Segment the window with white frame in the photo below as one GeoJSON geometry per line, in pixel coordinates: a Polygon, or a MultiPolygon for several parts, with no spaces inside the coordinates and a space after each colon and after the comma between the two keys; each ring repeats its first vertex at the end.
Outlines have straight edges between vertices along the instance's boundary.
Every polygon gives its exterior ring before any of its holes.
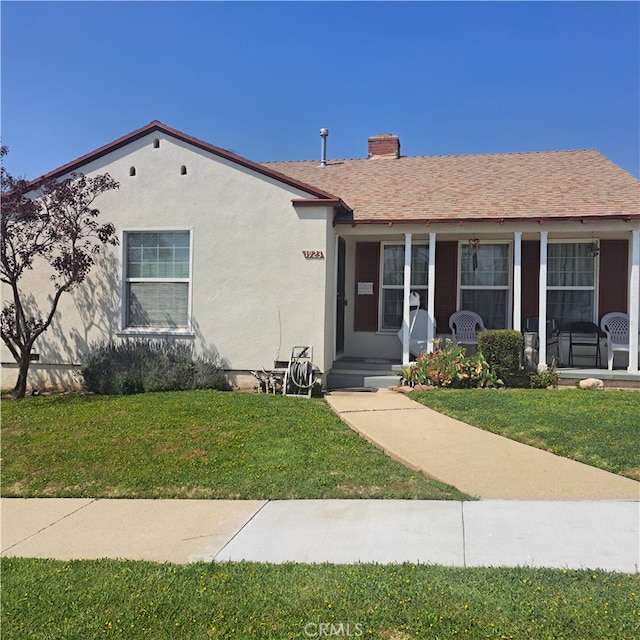
{"type": "Polygon", "coordinates": [[[557,319],[561,330],[568,330],[571,323],[578,321],[594,322],[596,305],[596,258],[593,252],[593,244],[589,242],[556,242],[550,241],[548,245],[547,258],[547,316],[557,319]]]}
{"type": "Polygon", "coordinates": [[[471,242],[460,244],[460,272],[459,309],[470,310],[481,316],[485,325],[489,329],[501,329],[507,327],[510,305],[509,289],[510,285],[510,266],[509,243],[489,243],[471,242]]]}
{"type": "MultiPolygon", "coordinates": [[[[405,244],[382,244],[381,305],[380,324],[381,330],[390,330],[397,331],[401,326],[403,315],[405,244]]],[[[411,257],[411,291],[417,293],[420,297],[420,308],[426,309],[427,301],[429,253],[428,244],[418,243],[412,244],[411,257]]]]}
{"type": "Polygon", "coordinates": [[[124,238],[125,268],[125,291],[124,320],[125,328],[156,329],[185,329],[189,327],[189,310],[191,262],[190,231],[126,231],[124,238]]]}

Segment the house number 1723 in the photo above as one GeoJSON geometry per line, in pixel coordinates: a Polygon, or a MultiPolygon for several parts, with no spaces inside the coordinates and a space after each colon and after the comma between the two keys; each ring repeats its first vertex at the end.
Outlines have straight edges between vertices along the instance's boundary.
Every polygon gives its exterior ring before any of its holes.
{"type": "Polygon", "coordinates": [[[323,251],[319,250],[302,250],[303,256],[307,259],[324,259],[324,255],[323,251]]]}

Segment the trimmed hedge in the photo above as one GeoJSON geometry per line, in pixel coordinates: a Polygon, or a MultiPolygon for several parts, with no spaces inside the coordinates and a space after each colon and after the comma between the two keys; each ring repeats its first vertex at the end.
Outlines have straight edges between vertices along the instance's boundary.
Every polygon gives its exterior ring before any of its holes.
{"type": "Polygon", "coordinates": [[[83,362],[81,370],[87,390],[100,395],[124,395],[147,392],[204,389],[227,390],[231,389],[223,368],[217,358],[194,357],[192,345],[172,341],[125,340],[120,342],[108,342],[94,346],[83,362]]]}
{"type": "Polygon", "coordinates": [[[505,382],[510,378],[518,374],[520,367],[520,359],[522,340],[522,334],[517,330],[487,330],[478,334],[478,350],[484,357],[492,370],[498,378],[505,382]]]}

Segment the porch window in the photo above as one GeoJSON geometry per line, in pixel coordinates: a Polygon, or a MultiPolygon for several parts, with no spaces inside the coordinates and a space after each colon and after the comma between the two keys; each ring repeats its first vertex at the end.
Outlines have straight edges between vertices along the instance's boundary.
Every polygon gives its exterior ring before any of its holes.
{"type": "MultiPolygon", "coordinates": [[[[381,322],[381,330],[390,330],[397,331],[402,324],[403,312],[405,244],[382,244],[382,251],[381,322]]],[[[411,291],[420,294],[420,308],[426,309],[427,298],[429,252],[428,244],[413,244],[411,254],[411,291]]]]}
{"type": "Polygon", "coordinates": [[[485,325],[488,329],[501,329],[508,326],[510,272],[509,245],[505,243],[460,243],[460,274],[459,309],[474,311],[482,317],[485,325]]]}
{"type": "Polygon", "coordinates": [[[125,232],[125,314],[124,323],[126,328],[161,329],[184,329],[189,327],[190,253],[190,231],[132,232],[125,232]]]}
{"type": "Polygon", "coordinates": [[[595,318],[596,292],[596,258],[590,251],[592,243],[580,242],[549,242],[547,257],[547,315],[557,319],[561,330],[568,330],[571,323],[578,321],[586,321],[593,322],[595,318]]]}

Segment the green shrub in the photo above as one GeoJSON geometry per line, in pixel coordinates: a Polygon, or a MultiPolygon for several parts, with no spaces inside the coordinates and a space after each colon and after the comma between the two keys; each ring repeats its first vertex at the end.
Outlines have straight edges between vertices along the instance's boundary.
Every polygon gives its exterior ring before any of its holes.
{"type": "Polygon", "coordinates": [[[522,340],[522,336],[519,331],[511,330],[488,330],[481,332],[478,336],[478,350],[484,357],[492,370],[500,380],[506,381],[517,374],[520,368],[520,359],[522,340]]]}
{"type": "Polygon", "coordinates": [[[500,382],[490,368],[487,362],[481,353],[473,356],[467,356],[464,347],[454,345],[450,340],[446,340],[442,347],[442,340],[434,340],[434,352],[421,354],[413,365],[402,370],[402,378],[404,383],[412,386],[426,384],[443,387],[460,388],[489,387],[499,385],[500,382]]]}
{"type": "Polygon", "coordinates": [[[549,387],[557,388],[558,382],[560,378],[560,374],[557,371],[557,365],[555,361],[546,370],[540,371],[533,369],[527,372],[526,376],[527,378],[529,388],[536,389],[545,389],[549,387]]]}
{"type": "Polygon", "coordinates": [[[126,395],[145,392],[202,389],[229,390],[230,386],[222,367],[217,359],[194,357],[191,345],[172,341],[125,340],[120,342],[109,342],[94,346],[83,362],[81,370],[87,390],[100,395],[126,395]]]}

